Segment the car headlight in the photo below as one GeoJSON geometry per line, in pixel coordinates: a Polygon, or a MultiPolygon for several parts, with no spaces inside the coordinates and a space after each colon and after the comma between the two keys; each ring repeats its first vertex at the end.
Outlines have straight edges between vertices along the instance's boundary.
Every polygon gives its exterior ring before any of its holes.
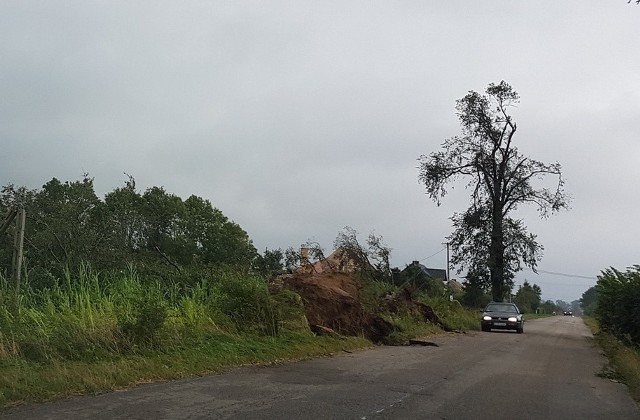
{"type": "Polygon", "coordinates": [[[510,322],[517,322],[517,318],[515,317],[509,317],[508,320],[510,322]]]}
{"type": "Polygon", "coordinates": [[[489,316],[485,315],[484,317],[483,315],[483,320],[488,321],[490,321],[492,319],[491,316],[489,316]]]}

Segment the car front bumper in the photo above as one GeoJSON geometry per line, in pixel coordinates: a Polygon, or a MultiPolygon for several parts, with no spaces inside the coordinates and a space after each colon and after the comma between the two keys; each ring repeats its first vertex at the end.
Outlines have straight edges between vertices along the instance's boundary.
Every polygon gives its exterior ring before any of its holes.
{"type": "Polygon", "coordinates": [[[501,320],[496,320],[486,321],[482,320],[481,323],[483,329],[499,329],[514,330],[518,330],[521,326],[521,322],[513,322],[501,320]]]}

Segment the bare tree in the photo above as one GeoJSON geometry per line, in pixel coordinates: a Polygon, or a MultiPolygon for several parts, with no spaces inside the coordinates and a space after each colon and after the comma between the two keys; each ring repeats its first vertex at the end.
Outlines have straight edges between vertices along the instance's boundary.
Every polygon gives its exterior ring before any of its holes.
{"type": "Polygon", "coordinates": [[[476,274],[486,272],[494,300],[503,300],[510,290],[510,282],[515,272],[521,269],[521,263],[535,270],[542,248],[535,240],[535,236],[528,234],[522,221],[508,217],[520,204],[534,204],[542,217],[546,218],[551,213],[568,208],[568,197],[565,192],[560,163],[546,164],[522,155],[514,145],[514,136],[518,128],[507,110],[519,102],[519,96],[507,82],[502,81],[498,84],[490,84],[484,94],[471,91],[457,102],[456,108],[463,134],[444,141],[442,150],[419,158],[419,181],[425,185],[428,196],[440,205],[452,182],[461,177],[468,179],[467,188],[471,190],[471,206],[465,213],[453,215],[455,231],[452,235],[453,262],[467,262],[468,268],[476,274]],[[549,175],[556,179],[553,189],[534,185],[549,175]]]}

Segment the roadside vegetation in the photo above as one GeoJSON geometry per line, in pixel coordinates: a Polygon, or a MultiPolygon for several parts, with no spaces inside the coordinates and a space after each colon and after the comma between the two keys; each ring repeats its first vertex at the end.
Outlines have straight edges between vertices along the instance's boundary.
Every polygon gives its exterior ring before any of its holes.
{"type": "Polygon", "coordinates": [[[612,380],[625,383],[628,387],[631,395],[636,401],[640,402],[640,348],[629,345],[622,341],[614,335],[606,331],[602,330],[598,321],[592,317],[585,316],[583,319],[592,332],[595,340],[599,347],[602,348],[609,361],[609,365],[605,367],[599,375],[612,380]]]}
{"type": "Polygon", "coordinates": [[[302,315],[299,307],[287,305],[287,293],[271,295],[262,277],[222,273],[203,278],[190,288],[143,281],[132,268],[120,275],[102,275],[91,270],[88,265],[82,265],[77,272],[66,272],[65,277],[50,287],[35,289],[27,285],[21,289],[17,302],[5,276],[0,279],[0,406],[25,401],[36,401],[69,394],[101,392],[142,382],[179,378],[187,375],[218,371],[226,367],[246,364],[265,363],[323,355],[370,346],[370,342],[361,337],[318,337],[296,322],[302,315]]]}
{"type": "MultiPolygon", "coordinates": [[[[247,233],[208,201],[194,195],[184,200],[156,186],[139,193],[132,177],[101,199],[96,196],[92,178],[85,176],[80,181],[62,182],[54,178],[36,191],[7,184],[0,193],[0,214],[7,214],[0,231],[0,407],[84,393],[98,393],[146,382],[173,379],[249,364],[275,363],[365,348],[375,344],[363,334],[350,335],[313,333],[300,295],[290,289],[273,288],[273,275],[291,272],[325,258],[322,248],[315,242],[304,243],[302,249],[256,251],[247,233]],[[14,239],[19,228],[9,218],[18,209],[25,209],[24,260],[19,271],[15,273],[14,239]]],[[[478,311],[492,297],[489,286],[446,284],[422,272],[389,267],[390,251],[379,236],[370,234],[363,245],[357,240],[357,232],[348,227],[335,238],[334,249],[345,249],[360,264],[358,296],[365,310],[390,327],[388,334],[376,343],[405,344],[409,339],[449,331],[479,330],[478,311]],[[425,321],[423,309],[435,315],[431,321],[425,321]],[[389,306],[389,299],[408,295],[389,306]]],[[[530,311],[542,306],[539,287],[526,284],[514,295],[530,311]]]]}
{"type": "MultiPolygon", "coordinates": [[[[51,286],[35,289],[26,282],[15,301],[15,291],[4,276],[0,278],[0,406],[32,401],[39,401],[77,393],[98,393],[146,382],[179,378],[245,364],[276,363],[368,347],[373,344],[363,337],[315,336],[304,323],[300,306],[291,303],[291,292],[270,293],[263,277],[220,272],[202,278],[187,288],[177,283],[162,284],[154,281],[144,281],[131,265],[123,274],[105,274],[94,271],[88,264],[82,264],[76,272],[66,271],[64,277],[51,286]]],[[[400,344],[411,338],[442,332],[439,327],[403,313],[385,313],[384,317],[398,327],[388,341],[400,344]]],[[[477,320],[476,312],[463,308],[459,303],[422,295],[422,299],[434,305],[442,320],[457,329],[476,329],[477,320]]],[[[384,288],[372,284],[370,294],[380,293],[384,288]]]]}
{"type": "Polygon", "coordinates": [[[624,272],[611,268],[603,271],[599,277],[597,284],[583,293],[581,301],[582,309],[586,316],[584,321],[591,329],[597,342],[607,355],[610,365],[601,375],[624,382],[628,387],[634,399],[640,402],[640,266],[637,265],[629,268],[624,272]]]}

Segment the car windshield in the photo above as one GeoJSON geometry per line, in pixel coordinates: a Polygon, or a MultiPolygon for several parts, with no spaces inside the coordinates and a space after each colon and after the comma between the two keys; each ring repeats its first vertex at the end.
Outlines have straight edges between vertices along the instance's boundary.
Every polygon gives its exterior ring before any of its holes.
{"type": "Polygon", "coordinates": [[[514,313],[518,313],[517,309],[516,308],[513,304],[490,304],[486,307],[485,311],[488,312],[503,312],[514,313]]]}

